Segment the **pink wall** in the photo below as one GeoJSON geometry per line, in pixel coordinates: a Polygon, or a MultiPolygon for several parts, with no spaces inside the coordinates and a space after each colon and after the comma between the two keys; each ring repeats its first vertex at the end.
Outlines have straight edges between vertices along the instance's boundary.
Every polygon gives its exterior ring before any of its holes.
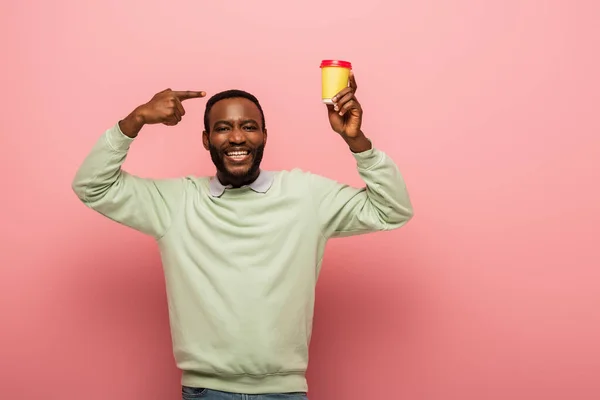
{"type": "MultiPolygon", "coordinates": [[[[300,167],[351,183],[360,183],[346,145],[329,130],[324,107],[319,102],[319,61],[326,57],[352,60],[365,110],[365,132],[398,162],[408,183],[417,216],[402,230],[330,242],[319,286],[309,376],[311,400],[368,399],[451,400],[600,399],[600,112],[598,1],[355,1],[338,2],[230,1],[93,1],[60,0],[2,2],[0,16],[2,53],[0,138],[2,234],[0,260],[0,397],[4,399],[179,399],[179,375],[172,360],[163,280],[157,248],[149,238],[104,219],[79,203],[69,187],[75,170],[99,135],[134,107],[166,87],[214,92],[235,86],[255,93],[264,103],[270,135],[264,165],[267,169],[300,167]]],[[[201,147],[201,120],[205,100],[187,102],[187,116],[177,128],[148,128],[137,142],[126,165],[131,172],[154,177],[213,172],[209,156],[201,147]]]]}

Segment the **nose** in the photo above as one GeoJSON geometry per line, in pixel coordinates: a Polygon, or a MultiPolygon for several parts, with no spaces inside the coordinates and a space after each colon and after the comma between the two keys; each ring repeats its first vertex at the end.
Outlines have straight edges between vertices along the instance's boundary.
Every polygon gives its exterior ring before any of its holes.
{"type": "Polygon", "coordinates": [[[232,130],[229,136],[229,142],[232,144],[241,144],[245,143],[245,141],[246,137],[244,132],[240,129],[236,127],[236,128],[232,129],[232,130]]]}

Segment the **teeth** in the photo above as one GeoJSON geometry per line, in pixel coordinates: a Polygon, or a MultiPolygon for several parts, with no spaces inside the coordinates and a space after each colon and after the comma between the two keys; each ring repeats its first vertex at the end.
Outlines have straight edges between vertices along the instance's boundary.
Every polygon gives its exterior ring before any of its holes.
{"type": "Polygon", "coordinates": [[[246,151],[238,151],[234,152],[230,152],[226,154],[229,156],[244,156],[248,154],[248,152],[246,151]]]}

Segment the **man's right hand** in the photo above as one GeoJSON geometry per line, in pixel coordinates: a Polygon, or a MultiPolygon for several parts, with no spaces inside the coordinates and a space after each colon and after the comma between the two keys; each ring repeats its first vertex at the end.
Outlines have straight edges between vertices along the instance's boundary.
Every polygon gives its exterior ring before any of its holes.
{"type": "Polygon", "coordinates": [[[173,91],[170,89],[166,89],[154,95],[150,101],[138,107],[129,115],[119,123],[122,133],[134,139],[145,124],[154,124],[161,123],[169,126],[173,126],[180,122],[183,115],[185,115],[185,109],[183,108],[182,101],[194,98],[200,98],[206,96],[206,93],[202,91],[173,91]]]}

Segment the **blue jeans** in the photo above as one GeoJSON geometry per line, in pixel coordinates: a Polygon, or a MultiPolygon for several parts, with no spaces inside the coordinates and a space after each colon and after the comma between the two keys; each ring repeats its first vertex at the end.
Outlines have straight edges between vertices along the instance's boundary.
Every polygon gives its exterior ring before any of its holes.
{"type": "Polygon", "coordinates": [[[306,393],[292,393],[270,394],[251,395],[231,393],[201,388],[195,388],[184,386],[182,386],[182,400],[189,400],[201,399],[210,400],[308,400],[306,393]]]}

